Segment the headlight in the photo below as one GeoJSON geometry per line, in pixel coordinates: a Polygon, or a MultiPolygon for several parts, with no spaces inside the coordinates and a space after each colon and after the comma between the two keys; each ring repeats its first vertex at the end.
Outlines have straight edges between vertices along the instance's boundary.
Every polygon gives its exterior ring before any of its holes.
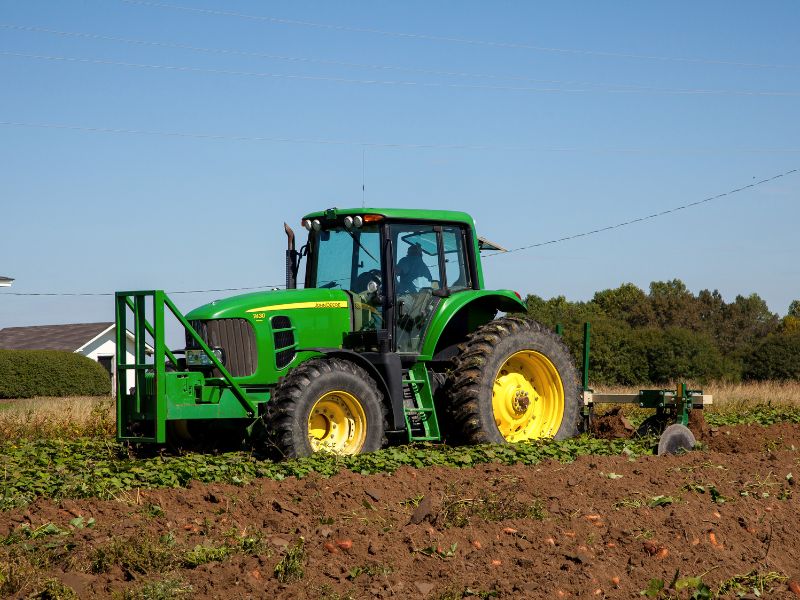
{"type": "MultiPolygon", "coordinates": [[[[185,353],[186,365],[188,366],[203,367],[209,367],[214,365],[210,357],[201,349],[186,349],[185,353]]],[[[212,351],[219,361],[224,365],[225,363],[224,356],[224,352],[222,348],[212,348],[212,351]]]]}

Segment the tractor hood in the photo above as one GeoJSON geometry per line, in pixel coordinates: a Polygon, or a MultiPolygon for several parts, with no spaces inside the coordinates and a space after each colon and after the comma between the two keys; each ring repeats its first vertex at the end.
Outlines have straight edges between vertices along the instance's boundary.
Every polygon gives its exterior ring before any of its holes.
{"type": "Polygon", "coordinates": [[[316,289],[289,289],[285,290],[263,291],[239,295],[224,299],[216,300],[193,310],[185,316],[190,320],[202,320],[228,318],[247,318],[258,322],[277,314],[297,314],[297,311],[341,311],[344,316],[349,319],[349,306],[348,295],[340,290],[316,289]]]}

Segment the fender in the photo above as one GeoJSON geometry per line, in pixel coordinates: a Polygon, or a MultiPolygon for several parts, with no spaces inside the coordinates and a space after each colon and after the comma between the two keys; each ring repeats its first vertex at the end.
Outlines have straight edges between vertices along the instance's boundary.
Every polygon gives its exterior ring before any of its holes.
{"type": "Polygon", "coordinates": [[[469,333],[493,319],[498,312],[527,312],[527,306],[513,290],[465,290],[443,299],[439,305],[426,333],[425,339],[420,356],[420,360],[431,360],[437,349],[441,350],[441,341],[445,346],[453,343],[442,337],[444,333],[446,338],[452,337],[453,332],[448,330],[449,325],[456,325],[456,318],[465,318],[463,328],[469,333]]]}

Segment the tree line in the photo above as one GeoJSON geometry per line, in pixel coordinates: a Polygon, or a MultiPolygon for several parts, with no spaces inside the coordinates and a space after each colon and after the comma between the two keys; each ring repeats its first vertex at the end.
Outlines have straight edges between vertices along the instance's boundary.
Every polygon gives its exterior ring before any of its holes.
{"type": "Polygon", "coordinates": [[[680,279],[651,282],[649,293],[630,283],[598,292],[588,302],[570,302],[563,295],[546,300],[533,294],[526,298],[529,316],[550,327],[562,324],[564,338],[579,365],[582,361],[583,323],[589,321],[592,329],[590,378],[593,383],[631,385],[650,383],[666,384],[681,380],[701,382],[720,380],[737,382],[744,380],[800,380],[800,300],[793,300],[784,318],[770,311],[765,301],[757,294],[736,297],[733,302],[726,302],[718,291],[702,290],[695,296],[680,279]]]}

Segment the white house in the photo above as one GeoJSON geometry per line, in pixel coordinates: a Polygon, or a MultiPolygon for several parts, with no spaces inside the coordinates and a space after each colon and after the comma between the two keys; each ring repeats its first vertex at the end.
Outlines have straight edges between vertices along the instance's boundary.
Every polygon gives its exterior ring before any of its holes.
{"type": "MultiPolygon", "coordinates": [[[[98,362],[106,368],[112,380],[112,394],[116,387],[116,368],[115,364],[116,340],[115,323],[111,322],[51,325],[20,327],[11,327],[0,329],[0,349],[19,350],[58,350],[78,353],[98,362]]],[[[134,363],[134,338],[132,332],[126,331],[126,363],[134,363]]],[[[148,355],[152,353],[152,348],[147,346],[148,355]]]]}
{"type": "Polygon", "coordinates": [[[14,279],[9,277],[1,276],[0,277],[0,287],[10,287],[14,279]]]}

